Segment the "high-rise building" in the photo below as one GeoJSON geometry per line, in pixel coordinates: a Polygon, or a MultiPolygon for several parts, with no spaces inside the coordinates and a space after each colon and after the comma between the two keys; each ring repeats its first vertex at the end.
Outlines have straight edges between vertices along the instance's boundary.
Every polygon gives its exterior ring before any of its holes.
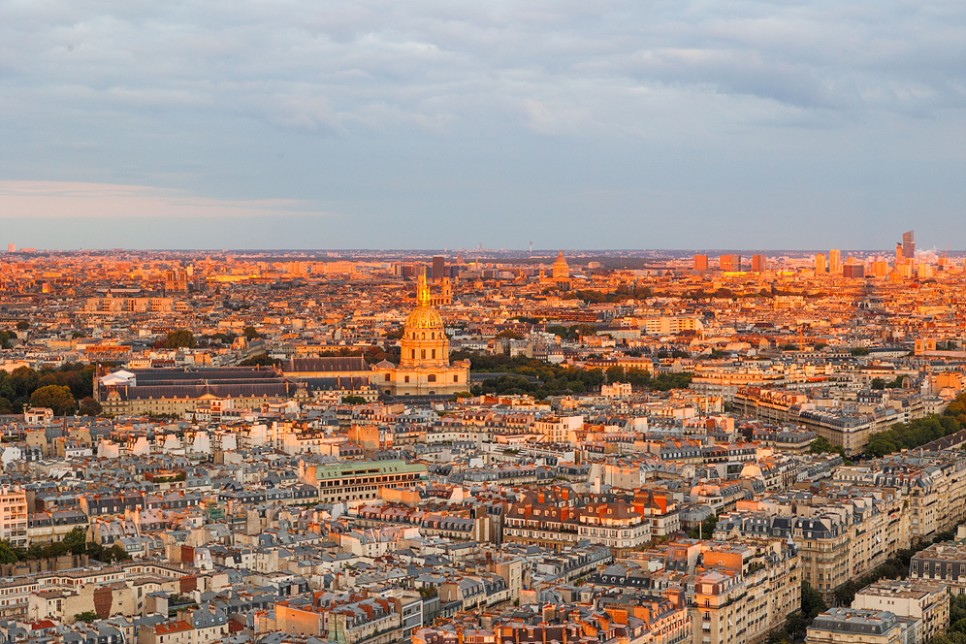
{"type": "Polygon", "coordinates": [[[9,243],[8,246],[8,253],[12,253],[16,252],[16,244],[14,243],[9,243]]]}
{"type": "Polygon", "coordinates": [[[740,271],[741,259],[739,254],[727,254],[719,256],[719,270],[726,272],[731,272],[740,271]]]}
{"type": "Polygon", "coordinates": [[[756,254],[752,256],[752,271],[757,273],[761,273],[767,271],[767,257],[763,254],[756,254]]]}
{"type": "Polygon", "coordinates": [[[826,256],[822,253],[816,254],[814,259],[815,263],[815,271],[816,275],[823,274],[827,273],[826,262],[826,256]]]}
{"type": "Polygon", "coordinates": [[[905,258],[904,251],[903,247],[901,243],[897,243],[895,251],[895,266],[897,267],[905,262],[905,258]]]}
{"type": "Polygon", "coordinates": [[[445,257],[440,255],[432,257],[432,266],[431,277],[433,281],[439,281],[446,277],[446,272],[445,257]]]}
{"type": "Polygon", "coordinates": [[[865,275],[865,268],[864,264],[850,257],[846,261],[842,268],[844,278],[863,278],[865,275]]]}
{"type": "Polygon", "coordinates": [[[915,246],[914,231],[908,231],[902,234],[902,253],[904,258],[909,259],[915,259],[915,246]]]}
{"type": "Polygon", "coordinates": [[[838,275],[842,273],[841,252],[839,249],[831,249],[829,252],[829,274],[838,275]]]}
{"type": "Polygon", "coordinates": [[[693,266],[694,270],[699,271],[707,271],[709,266],[709,262],[708,255],[704,254],[695,254],[693,258],[693,266]]]}

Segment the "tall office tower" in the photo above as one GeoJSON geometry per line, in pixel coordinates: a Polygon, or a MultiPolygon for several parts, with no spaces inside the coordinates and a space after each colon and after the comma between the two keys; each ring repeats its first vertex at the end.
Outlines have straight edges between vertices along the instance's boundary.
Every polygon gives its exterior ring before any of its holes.
{"type": "Polygon", "coordinates": [[[822,253],[816,254],[814,259],[815,263],[815,271],[816,275],[822,274],[826,274],[826,256],[822,253]]]}
{"type": "Polygon", "coordinates": [[[842,273],[841,252],[837,249],[831,249],[829,252],[829,274],[838,275],[842,273]]]}
{"type": "Polygon", "coordinates": [[[432,257],[432,268],[431,277],[433,281],[439,281],[446,277],[445,257],[440,255],[432,257]]]}
{"type": "Polygon", "coordinates": [[[12,243],[8,243],[8,252],[13,254],[16,250],[16,244],[12,243]]]}
{"type": "Polygon", "coordinates": [[[897,243],[895,253],[895,266],[898,266],[904,263],[905,258],[904,251],[903,247],[901,243],[897,243]]]}
{"type": "Polygon", "coordinates": [[[703,272],[708,270],[709,262],[708,256],[705,254],[695,254],[693,258],[693,266],[694,270],[703,272]]]}
{"type": "Polygon", "coordinates": [[[741,257],[737,254],[727,254],[719,256],[719,270],[726,272],[731,272],[740,271],[741,257]]]}
{"type": "Polygon", "coordinates": [[[767,271],[767,257],[762,254],[756,254],[752,256],[752,271],[757,273],[761,273],[767,271]]]}
{"type": "Polygon", "coordinates": [[[902,234],[902,253],[904,258],[909,259],[915,259],[915,248],[914,231],[908,231],[902,234]]]}

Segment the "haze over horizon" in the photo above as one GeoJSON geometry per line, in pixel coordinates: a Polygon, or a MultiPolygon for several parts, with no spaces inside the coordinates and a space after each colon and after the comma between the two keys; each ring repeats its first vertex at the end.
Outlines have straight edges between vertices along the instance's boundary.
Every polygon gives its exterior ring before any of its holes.
{"type": "Polygon", "coordinates": [[[591,7],[575,2],[457,4],[425,0],[387,7],[376,2],[123,3],[58,2],[8,2],[0,7],[0,214],[1,242],[44,248],[168,248],[309,249],[490,247],[524,249],[531,240],[540,248],[891,249],[903,230],[915,229],[920,249],[966,249],[966,39],[966,5],[956,1],[775,4],[759,0],[734,4],[613,1],[591,7]]]}

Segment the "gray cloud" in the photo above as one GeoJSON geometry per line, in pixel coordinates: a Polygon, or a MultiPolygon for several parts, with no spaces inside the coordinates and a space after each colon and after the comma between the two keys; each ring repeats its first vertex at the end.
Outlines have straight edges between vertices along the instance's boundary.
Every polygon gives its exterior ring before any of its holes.
{"type": "MultiPolygon", "coordinates": [[[[734,220],[717,234],[743,239],[767,228],[756,224],[778,208],[834,226],[845,215],[866,217],[884,193],[888,203],[930,209],[960,201],[966,140],[966,5],[958,1],[913,2],[619,1],[592,3],[570,1],[458,3],[428,0],[405,2],[108,2],[55,0],[0,4],[1,179],[126,183],[187,191],[202,198],[315,201],[321,211],[341,210],[353,221],[387,222],[378,229],[392,232],[397,221],[443,222],[455,208],[495,223],[493,230],[534,220],[533,233],[548,234],[550,211],[622,223],[646,220],[660,235],[655,245],[686,245],[687,236],[666,223],[667,216],[703,221],[734,220]],[[933,159],[936,171],[899,189],[910,168],[933,159]],[[784,191],[797,196],[756,214],[763,195],[784,191]],[[737,167],[745,170],[747,182],[728,178],[737,167]]],[[[958,207],[951,204],[931,213],[937,232],[958,207]]],[[[355,246],[368,239],[360,232],[340,231],[339,243],[355,246]]],[[[599,246],[622,240],[601,228],[599,246]]],[[[783,244],[774,236],[747,245],[783,244]]],[[[874,242],[886,244],[894,234],[888,229],[874,242]]],[[[412,229],[403,225],[383,245],[412,229]]],[[[819,242],[814,224],[804,232],[819,242]]]]}

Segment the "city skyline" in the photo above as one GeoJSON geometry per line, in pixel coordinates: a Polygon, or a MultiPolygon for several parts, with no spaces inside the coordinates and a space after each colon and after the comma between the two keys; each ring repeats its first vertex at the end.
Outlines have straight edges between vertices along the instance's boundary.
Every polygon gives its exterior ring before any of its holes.
{"type": "Polygon", "coordinates": [[[965,248],[966,167],[961,27],[966,23],[966,8],[954,2],[849,6],[818,0],[799,7],[756,2],[733,6],[612,3],[596,13],[577,3],[463,6],[421,1],[390,9],[360,1],[349,7],[295,2],[282,12],[269,3],[199,7],[182,3],[101,8],[66,3],[10,4],[0,8],[0,38],[10,46],[0,74],[3,152],[0,156],[0,224],[20,245],[50,248],[175,248],[524,247],[528,239],[548,248],[582,245],[596,248],[891,247],[897,232],[914,226],[923,246],[965,248]]]}

